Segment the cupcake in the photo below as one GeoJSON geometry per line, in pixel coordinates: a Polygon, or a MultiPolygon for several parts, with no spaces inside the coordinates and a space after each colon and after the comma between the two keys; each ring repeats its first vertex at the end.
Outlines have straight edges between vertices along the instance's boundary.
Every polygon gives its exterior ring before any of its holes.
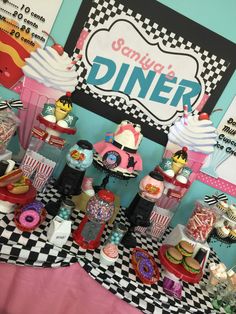
{"type": "Polygon", "coordinates": [[[236,228],[232,229],[231,228],[229,235],[229,236],[232,240],[236,240],[236,228]]]}
{"type": "Polygon", "coordinates": [[[229,207],[226,201],[221,201],[217,203],[217,207],[221,212],[226,213],[227,212],[229,207]]]}
{"type": "Polygon", "coordinates": [[[235,204],[231,204],[233,205],[230,205],[227,211],[227,214],[230,219],[234,221],[236,221],[236,208],[235,204]]]}
{"type": "Polygon", "coordinates": [[[230,232],[230,230],[224,226],[216,229],[217,235],[221,238],[225,238],[229,236],[230,232]]]}
{"type": "Polygon", "coordinates": [[[118,249],[116,245],[112,243],[110,243],[106,245],[101,249],[100,255],[100,259],[101,263],[108,266],[114,264],[118,258],[118,249]]]}

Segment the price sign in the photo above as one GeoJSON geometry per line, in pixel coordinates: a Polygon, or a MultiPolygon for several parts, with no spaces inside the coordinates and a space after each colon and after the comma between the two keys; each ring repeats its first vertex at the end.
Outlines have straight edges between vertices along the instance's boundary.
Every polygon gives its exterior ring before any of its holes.
{"type": "Polygon", "coordinates": [[[226,112],[217,129],[218,136],[216,145],[214,151],[207,159],[204,165],[201,170],[202,174],[201,173],[198,179],[216,188],[233,196],[236,196],[236,178],[235,173],[236,151],[236,95],[231,104],[226,112]]]}
{"type": "Polygon", "coordinates": [[[39,47],[43,47],[46,43],[47,39],[47,35],[43,31],[50,33],[53,24],[61,5],[62,0],[56,0],[52,1],[44,0],[37,1],[29,0],[0,0],[0,39],[1,37],[0,46],[0,84],[8,88],[13,87],[23,74],[21,69],[24,64],[25,58],[29,57],[30,53],[39,47]]]}

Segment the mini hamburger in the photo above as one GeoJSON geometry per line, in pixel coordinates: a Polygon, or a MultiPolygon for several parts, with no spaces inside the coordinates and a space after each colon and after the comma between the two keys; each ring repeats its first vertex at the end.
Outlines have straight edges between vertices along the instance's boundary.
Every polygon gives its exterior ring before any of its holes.
{"type": "Polygon", "coordinates": [[[192,256],[194,249],[193,244],[192,246],[189,242],[185,241],[180,241],[176,247],[178,250],[182,255],[187,257],[188,256],[192,256]]]}
{"type": "Polygon", "coordinates": [[[182,264],[183,264],[183,267],[189,272],[193,274],[198,274],[200,271],[201,266],[200,265],[198,261],[191,257],[185,257],[182,264]]]}
{"type": "Polygon", "coordinates": [[[171,263],[176,264],[180,264],[182,262],[183,258],[182,254],[174,247],[169,247],[166,251],[166,257],[171,263]]]}

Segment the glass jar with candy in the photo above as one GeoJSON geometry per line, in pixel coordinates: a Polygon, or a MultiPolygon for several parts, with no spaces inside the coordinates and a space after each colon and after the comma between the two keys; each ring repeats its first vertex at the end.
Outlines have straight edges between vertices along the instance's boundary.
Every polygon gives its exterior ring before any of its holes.
{"type": "Polygon", "coordinates": [[[195,208],[185,228],[185,232],[188,237],[198,242],[204,243],[207,239],[213,228],[216,220],[216,214],[213,209],[209,207],[206,203],[200,201],[196,201],[195,208]]]}
{"type": "Polygon", "coordinates": [[[58,216],[65,220],[70,220],[70,217],[74,208],[75,208],[75,205],[73,201],[67,198],[65,199],[61,202],[60,209],[59,208],[58,216]]]}
{"type": "Polygon", "coordinates": [[[89,220],[95,222],[97,222],[101,224],[109,220],[114,210],[114,195],[111,191],[105,190],[100,190],[99,192],[89,199],[86,210],[86,214],[89,220]]]}
{"type": "Polygon", "coordinates": [[[123,237],[127,231],[128,229],[124,224],[120,223],[116,223],[113,228],[106,241],[105,244],[111,243],[117,245],[117,247],[120,243],[123,237]]]}

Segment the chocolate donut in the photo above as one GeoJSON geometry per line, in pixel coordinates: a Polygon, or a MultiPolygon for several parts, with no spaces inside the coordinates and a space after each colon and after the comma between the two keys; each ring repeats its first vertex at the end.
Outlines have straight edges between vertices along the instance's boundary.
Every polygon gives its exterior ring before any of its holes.
{"type": "Polygon", "coordinates": [[[19,222],[21,225],[21,226],[26,228],[31,229],[37,226],[40,220],[40,215],[37,211],[33,210],[26,210],[21,213],[19,217],[19,222]]]}

